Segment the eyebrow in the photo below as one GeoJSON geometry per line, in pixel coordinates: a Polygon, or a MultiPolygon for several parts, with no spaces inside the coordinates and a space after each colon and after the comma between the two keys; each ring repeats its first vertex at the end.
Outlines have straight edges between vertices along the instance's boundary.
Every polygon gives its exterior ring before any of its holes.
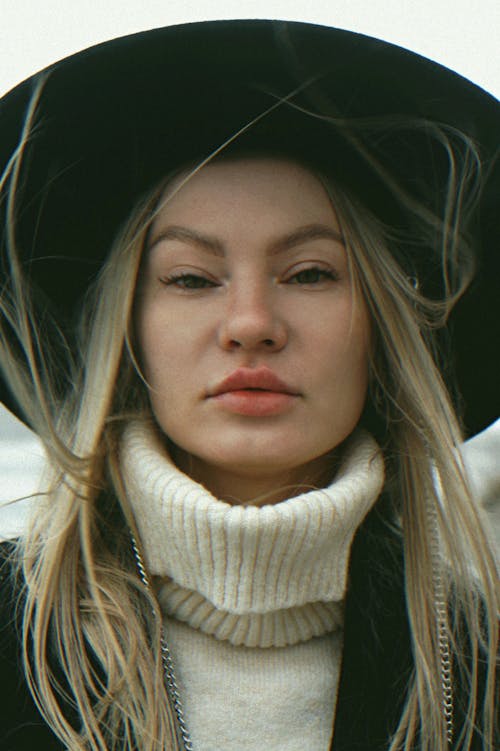
{"type": "MultiPolygon", "coordinates": [[[[172,224],[156,235],[148,247],[149,252],[162,241],[177,240],[194,245],[213,255],[221,257],[225,255],[224,244],[216,237],[204,234],[190,228],[172,224]]],[[[345,245],[341,232],[324,224],[310,224],[301,227],[271,243],[269,250],[269,255],[274,255],[293,248],[303,243],[318,239],[329,239],[343,246],[345,245]]]]}

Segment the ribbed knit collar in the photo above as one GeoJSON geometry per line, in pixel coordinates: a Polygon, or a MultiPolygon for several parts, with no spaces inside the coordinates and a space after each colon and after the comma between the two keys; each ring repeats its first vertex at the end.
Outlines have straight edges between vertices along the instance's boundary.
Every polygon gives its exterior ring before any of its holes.
{"type": "Polygon", "coordinates": [[[356,431],[345,447],[342,462],[332,482],[327,488],[307,492],[277,504],[260,507],[231,505],[217,499],[173,464],[155,427],[149,423],[136,421],[129,424],[124,432],[121,445],[121,465],[127,496],[135,517],[150,574],[154,576],[161,607],[166,614],[235,645],[256,646],[285,646],[333,631],[342,621],[342,602],[345,592],[350,548],[355,532],[381,491],[384,475],[381,452],[372,437],[364,431],[356,431]]]}

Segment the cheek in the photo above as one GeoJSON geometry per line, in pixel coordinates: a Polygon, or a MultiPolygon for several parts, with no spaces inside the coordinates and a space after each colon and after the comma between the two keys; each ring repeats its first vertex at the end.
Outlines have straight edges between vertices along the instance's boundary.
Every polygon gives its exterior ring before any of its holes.
{"type": "Polygon", "coordinates": [[[163,431],[168,434],[170,427],[170,420],[175,420],[177,412],[180,406],[179,395],[179,384],[185,383],[185,375],[179,370],[178,342],[172,340],[172,329],[167,327],[160,317],[151,314],[147,309],[143,308],[137,317],[136,322],[137,349],[140,367],[147,387],[151,409],[163,431]]]}
{"type": "Polygon", "coordinates": [[[134,328],[133,326],[134,335],[135,353],[142,372],[147,378],[149,374],[151,364],[149,355],[153,351],[154,329],[148,322],[147,310],[141,301],[136,306],[134,313],[134,328]]]}
{"type": "Polygon", "coordinates": [[[343,362],[347,368],[352,367],[366,369],[370,357],[372,342],[371,325],[369,317],[364,307],[357,307],[354,311],[349,299],[344,304],[334,307],[328,315],[322,315],[322,323],[309,326],[309,334],[311,343],[315,342],[314,347],[319,357],[330,363],[331,367],[340,368],[343,362]]]}
{"type": "Polygon", "coordinates": [[[200,342],[204,342],[207,336],[206,332],[191,315],[189,318],[183,310],[180,315],[173,305],[167,311],[163,302],[153,299],[138,304],[135,320],[136,348],[142,373],[151,390],[150,397],[153,404],[157,404],[169,402],[169,408],[179,408],[184,385],[192,382],[194,373],[200,371],[193,365],[199,361],[202,346],[200,342]]]}
{"type": "Polygon", "coordinates": [[[369,365],[371,357],[372,341],[371,328],[368,316],[363,309],[353,316],[349,309],[343,316],[340,312],[329,327],[325,326],[320,337],[320,344],[316,348],[319,367],[328,386],[329,398],[342,406],[356,410],[362,407],[365,400],[369,378],[369,365]]]}
{"type": "Polygon", "coordinates": [[[147,298],[139,301],[136,309],[134,329],[137,355],[143,374],[150,385],[155,387],[159,376],[169,372],[170,368],[165,368],[165,362],[171,361],[171,365],[175,364],[175,358],[170,358],[169,354],[172,350],[174,344],[170,341],[175,328],[169,325],[153,300],[147,298]]]}

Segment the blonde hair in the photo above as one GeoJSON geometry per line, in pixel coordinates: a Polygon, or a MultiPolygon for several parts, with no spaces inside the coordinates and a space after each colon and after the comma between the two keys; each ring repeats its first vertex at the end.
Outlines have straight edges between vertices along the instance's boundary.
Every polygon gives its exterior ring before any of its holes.
{"type": "MultiPolygon", "coordinates": [[[[0,331],[0,342],[6,377],[30,421],[46,445],[50,461],[47,478],[50,490],[42,497],[26,535],[18,542],[18,560],[25,582],[23,597],[23,655],[28,685],[43,716],[64,745],[74,751],[116,751],[139,746],[142,751],[168,751],[178,748],[173,711],[164,688],[160,644],[161,616],[157,602],[138,579],[131,555],[129,531],[137,532],[123,489],[117,450],[121,423],[131,416],[149,418],[147,394],[134,359],[132,321],[135,289],[147,232],[168,179],[143,200],[120,233],[87,300],[81,324],[79,354],[67,366],[66,380],[72,385],[62,401],[51,389],[51,374],[40,356],[42,337],[35,323],[35,313],[15,252],[15,201],[22,151],[32,131],[33,101],[20,146],[3,178],[10,183],[7,206],[8,246],[12,285],[2,292],[2,309],[8,325],[0,331]],[[79,730],[63,712],[63,703],[73,708],[82,723],[79,730]],[[52,638],[59,666],[48,664],[47,646],[52,638]],[[21,345],[23,363],[10,343],[14,333],[21,345]]],[[[371,312],[377,343],[372,363],[373,402],[383,426],[383,448],[391,469],[390,490],[404,541],[407,604],[415,666],[400,720],[389,749],[413,749],[417,740],[422,751],[445,751],[448,729],[443,713],[442,644],[449,645],[457,672],[469,688],[465,724],[456,740],[457,748],[470,749],[475,726],[481,728],[484,750],[493,749],[494,668],[497,645],[495,567],[457,452],[462,436],[428,341],[433,328],[443,324],[450,309],[463,290],[471,271],[461,231],[467,214],[463,191],[475,169],[473,144],[464,140],[466,157],[460,160],[443,129],[434,128],[450,159],[448,198],[442,219],[433,216],[397,186],[389,186],[420,227],[419,243],[426,246],[437,235],[446,291],[442,302],[427,300],[397,262],[392,251],[400,240],[333,180],[318,172],[337,212],[351,260],[354,284],[371,312]],[[479,662],[484,659],[488,666],[484,690],[478,686],[479,662]],[[435,612],[440,597],[450,605],[435,612]]]]}

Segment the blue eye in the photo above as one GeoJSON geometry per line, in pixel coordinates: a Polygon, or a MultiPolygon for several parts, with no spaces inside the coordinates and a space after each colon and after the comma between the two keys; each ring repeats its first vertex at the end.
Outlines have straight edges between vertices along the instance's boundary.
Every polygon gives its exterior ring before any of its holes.
{"type": "Polygon", "coordinates": [[[167,286],[174,286],[188,290],[194,290],[203,289],[216,286],[216,284],[207,278],[199,275],[188,273],[190,274],[181,274],[169,276],[161,279],[162,282],[167,286]]]}
{"type": "Polygon", "coordinates": [[[327,269],[323,269],[319,267],[311,267],[299,271],[292,275],[288,280],[289,283],[296,284],[317,284],[321,282],[330,280],[335,282],[338,278],[338,276],[334,271],[327,269]]]}

